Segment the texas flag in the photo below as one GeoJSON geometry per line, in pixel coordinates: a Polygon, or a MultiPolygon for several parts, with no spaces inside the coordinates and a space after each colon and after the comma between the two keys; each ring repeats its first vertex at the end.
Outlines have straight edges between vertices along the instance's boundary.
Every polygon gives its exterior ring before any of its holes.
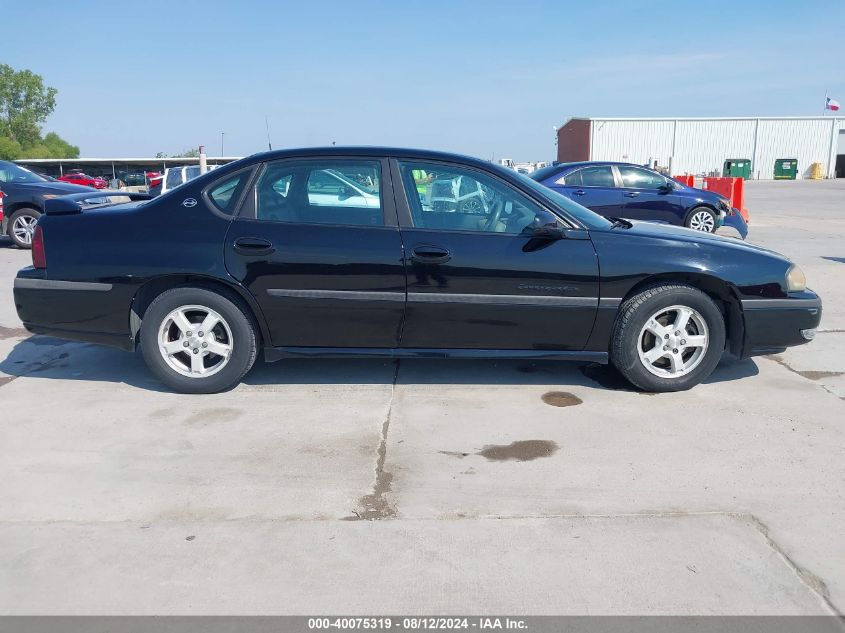
{"type": "Polygon", "coordinates": [[[827,96],[826,101],[825,110],[837,111],[840,109],[840,105],[838,101],[827,96]]]}

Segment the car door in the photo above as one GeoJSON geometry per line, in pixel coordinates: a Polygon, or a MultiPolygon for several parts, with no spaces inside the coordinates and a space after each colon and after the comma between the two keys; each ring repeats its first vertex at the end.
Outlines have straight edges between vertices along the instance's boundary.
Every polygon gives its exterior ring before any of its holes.
{"type": "Polygon", "coordinates": [[[591,331],[598,301],[598,259],[587,231],[569,227],[563,240],[535,237],[533,227],[559,222],[555,216],[519,188],[491,172],[451,163],[399,159],[392,162],[393,182],[403,184],[397,198],[408,279],[408,301],[401,341],[402,348],[426,349],[441,348],[531,350],[582,350],[591,331]]]}
{"type": "Polygon", "coordinates": [[[396,348],[404,311],[406,286],[401,238],[398,228],[388,170],[384,159],[318,157],[275,161],[265,164],[257,176],[238,217],[232,222],[225,242],[225,260],[228,271],[246,286],[256,299],[267,321],[273,347],[373,348],[396,348]],[[346,203],[350,200],[336,197],[332,204],[316,204],[309,199],[313,179],[326,169],[342,174],[367,174],[372,184],[371,195],[380,203],[376,208],[346,203]]]}
{"type": "Polygon", "coordinates": [[[603,216],[615,217],[619,215],[624,204],[622,194],[617,185],[611,165],[596,165],[576,169],[567,173],[556,180],[552,188],[569,198],[603,216]]]}
{"type": "Polygon", "coordinates": [[[617,165],[622,186],[621,190],[624,200],[624,206],[620,216],[631,219],[657,221],[675,224],[683,223],[684,213],[680,198],[675,191],[671,182],[662,175],[650,170],[631,165],[617,165]]]}

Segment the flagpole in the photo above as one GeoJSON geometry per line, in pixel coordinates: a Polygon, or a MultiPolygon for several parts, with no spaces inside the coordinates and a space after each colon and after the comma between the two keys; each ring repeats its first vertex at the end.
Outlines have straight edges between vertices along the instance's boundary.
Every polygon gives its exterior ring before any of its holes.
{"type": "Polygon", "coordinates": [[[827,103],[829,95],[826,93],[823,107],[822,116],[824,116],[826,115],[827,107],[827,103]]]}

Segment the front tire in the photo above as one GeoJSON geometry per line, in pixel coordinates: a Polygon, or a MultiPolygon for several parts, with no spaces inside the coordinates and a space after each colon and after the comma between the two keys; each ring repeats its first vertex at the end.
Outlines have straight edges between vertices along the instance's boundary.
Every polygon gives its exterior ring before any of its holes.
{"type": "Polygon", "coordinates": [[[704,232],[714,233],[717,228],[717,217],[713,210],[707,207],[695,207],[689,214],[685,222],[685,226],[692,229],[704,232]]]}
{"type": "Polygon", "coordinates": [[[614,328],[611,344],[611,362],[632,384],[646,391],[663,392],[687,390],[705,380],[714,370],[722,355],[725,343],[725,323],[722,314],[711,298],[697,289],[687,285],[664,283],[646,289],[622,303],[614,328]]]}
{"type": "Polygon", "coordinates": [[[183,393],[215,393],[235,387],[252,366],[257,354],[256,331],[248,309],[236,294],[197,287],[178,287],[161,293],[150,305],[143,316],[140,345],[145,362],[156,377],[171,389],[183,393]]]}
{"type": "Polygon", "coordinates": [[[32,249],[32,240],[34,233],[36,224],[41,215],[38,210],[31,208],[23,208],[14,212],[9,218],[8,231],[8,235],[19,248],[26,249],[32,249]]]}

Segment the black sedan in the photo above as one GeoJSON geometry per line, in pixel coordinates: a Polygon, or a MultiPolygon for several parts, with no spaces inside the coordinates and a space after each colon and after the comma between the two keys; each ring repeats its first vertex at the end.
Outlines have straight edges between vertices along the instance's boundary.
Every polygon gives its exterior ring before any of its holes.
{"type": "Polygon", "coordinates": [[[13,286],[17,311],[28,331],[115,346],[130,351],[139,348],[153,373],[174,390],[196,393],[218,392],[239,383],[261,350],[268,362],[287,357],[357,356],[556,359],[613,363],[636,387],[652,391],[686,390],[708,377],[725,351],[740,357],[773,353],[810,340],[821,318],[821,299],[806,288],[803,273],[785,257],[741,242],[684,228],[602,217],[514,171],[466,157],[428,151],[337,147],[258,154],[212,171],[152,201],[83,206],[76,198],[90,198],[90,193],[50,200],[33,240],[33,266],[20,270],[13,286]]]}

